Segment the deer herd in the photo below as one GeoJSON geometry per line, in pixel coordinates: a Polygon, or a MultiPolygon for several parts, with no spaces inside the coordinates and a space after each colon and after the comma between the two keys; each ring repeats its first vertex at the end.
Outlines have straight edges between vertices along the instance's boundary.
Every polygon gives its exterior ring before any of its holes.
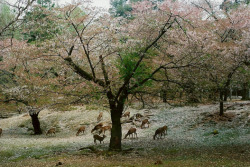
{"type": "MultiPolygon", "coordinates": [[[[111,123],[106,124],[101,122],[94,126],[94,127],[91,131],[91,132],[93,135],[95,145],[97,140],[101,143],[103,142],[104,144],[104,140],[106,137],[105,132],[108,131],[112,132],[111,131],[111,123]],[[104,134],[101,136],[99,135],[104,134]]],[[[130,119],[130,112],[125,112],[122,116],[122,117],[129,118],[129,120],[132,120],[132,122],[135,126],[135,124],[134,120],[138,121],[138,120],[142,122],[141,123],[140,125],[141,129],[148,128],[150,123],[148,118],[146,118],[142,120],[140,119],[145,117],[144,116],[138,113],[133,116],[130,119]]],[[[167,134],[168,127],[165,124],[165,126],[158,128],[153,136],[153,138],[154,140],[158,138],[158,139],[166,136],[167,134]]],[[[138,138],[137,135],[137,130],[135,127],[131,127],[125,135],[124,139],[126,139],[128,137],[132,136],[132,138],[138,138]]],[[[79,136],[80,133],[84,134],[86,130],[86,126],[82,126],[78,128],[78,130],[75,136],[79,136]]],[[[54,128],[52,128],[47,131],[46,136],[56,134],[56,129],[54,128]]],[[[103,121],[103,112],[100,112],[97,118],[97,122],[100,122],[102,119],[103,121]]],[[[2,131],[3,131],[0,127],[0,138],[2,135],[2,131]]]]}

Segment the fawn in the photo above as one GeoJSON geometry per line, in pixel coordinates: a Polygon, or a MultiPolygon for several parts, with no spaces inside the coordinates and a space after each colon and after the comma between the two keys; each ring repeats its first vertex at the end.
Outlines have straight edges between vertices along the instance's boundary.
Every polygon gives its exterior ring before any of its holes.
{"type": "Polygon", "coordinates": [[[78,130],[76,134],[77,137],[82,131],[84,135],[84,133],[86,128],[84,127],[86,126],[81,126],[78,130]]]}

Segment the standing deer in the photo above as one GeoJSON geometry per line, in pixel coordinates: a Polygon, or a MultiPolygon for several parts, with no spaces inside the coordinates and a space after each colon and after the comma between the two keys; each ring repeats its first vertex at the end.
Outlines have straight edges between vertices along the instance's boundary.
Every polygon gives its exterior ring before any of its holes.
{"type": "Polygon", "coordinates": [[[104,134],[103,137],[102,137],[98,135],[94,135],[93,138],[94,138],[94,142],[96,145],[96,140],[99,140],[100,144],[101,144],[102,141],[104,143],[103,139],[104,141],[104,137],[105,139],[106,137],[104,134]]]}
{"type": "Polygon", "coordinates": [[[136,128],[130,128],[126,135],[125,135],[124,139],[126,139],[128,135],[130,137],[131,134],[133,139],[133,133],[135,137],[136,135],[136,139],[137,137],[136,128]]]}
{"type": "Polygon", "coordinates": [[[154,134],[153,138],[155,141],[157,134],[159,137],[159,134],[161,139],[162,135],[164,135],[164,138],[167,133],[167,126],[164,126],[159,128],[155,131],[155,136],[154,134]]]}
{"type": "Polygon", "coordinates": [[[107,126],[101,127],[101,129],[99,133],[99,134],[104,133],[104,135],[107,130],[111,131],[111,126],[109,125],[107,126]]]}
{"type": "Polygon", "coordinates": [[[96,125],[91,131],[92,134],[94,131],[101,130],[103,126],[103,123],[100,123],[96,125]]]}
{"type": "Polygon", "coordinates": [[[149,128],[149,124],[150,124],[148,119],[146,119],[142,121],[141,128],[142,130],[144,128],[146,124],[148,124],[148,128],[149,128]]]}
{"type": "Polygon", "coordinates": [[[84,127],[86,126],[81,126],[78,130],[76,134],[77,137],[82,131],[84,135],[84,133],[86,128],[84,127]]]}
{"type": "Polygon", "coordinates": [[[167,132],[168,128],[166,125],[162,127],[164,131],[163,130],[164,138],[166,134],[167,136],[167,132]]]}

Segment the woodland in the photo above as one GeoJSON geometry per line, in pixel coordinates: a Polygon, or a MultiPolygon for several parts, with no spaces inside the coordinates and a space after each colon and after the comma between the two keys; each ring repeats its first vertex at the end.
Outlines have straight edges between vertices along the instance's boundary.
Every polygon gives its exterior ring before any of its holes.
{"type": "MultiPolygon", "coordinates": [[[[50,114],[64,112],[68,112],[68,118],[77,121],[75,110],[82,111],[82,119],[91,120],[99,116],[95,125],[105,118],[110,126],[110,138],[104,150],[122,152],[133,151],[123,146],[123,124],[128,123],[135,125],[140,116],[135,114],[138,112],[149,121],[145,128],[154,124],[154,120],[151,116],[157,116],[156,122],[163,118],[171,122],[166,112],[174,114],[175,108],[181,108],[182,112],[176,111],[178,117],[173,118],[189,120],[199,114],[194,112],[191,117],[185,117],[195,110],[191,107],[198,107],[203,115],[217,121],[235,122],[227,110],[245,110],[244,127],[250,125],[249,109],[250,91],[250,0],[225,0],[221,1],[203,0],[196,1],[174,0],[111,0],[109,10],[93,6],[91,0],[81,0],[61,5],[52,0],[20,0],[12,1],[0,0],[0,128],[3,134],[0,138],[0,148],[2,140],[7,133],[4,128],[8,123],[3,120],[23,115],[20,120],[27,114],[30,128],[29,136],[44,136],[49,128],[50,114]],[[90,114],[86,114],[84,110],[95,110],[90,114]],[[213,111],[208,107],[201,108],[210,104],[213,111]],[[155,108],[168,108],[163,109],[166,113],[155,108]]],[[[170,123],[162,121],[159,125],[171,127],[170,123]]],[[[160,132],[158,138],[166,137],[167,132],[160,132]]],[[[219,134],[218,130],[210,129],[214,136],[219,134]]],[[[54,133],[63,128],[50,124],[56,129],[54,133]]],[[[97,148],[85,147],[95,152],[97,148]]],[[[138,125],[139,129],[144,129],[143,125],[138,125]]],[[[249,137],[249,129],[244,136],[249,137]]],[[[250,143],[246,143],[244,147],[248,148],[250,143]]],[[[156,164],[162,164],[160,159],[156,164]]],[[[156,125],[152,135],[156,132],[156,125]]],[[[246,157],[250,154],[246,150],[246,157]]]]}

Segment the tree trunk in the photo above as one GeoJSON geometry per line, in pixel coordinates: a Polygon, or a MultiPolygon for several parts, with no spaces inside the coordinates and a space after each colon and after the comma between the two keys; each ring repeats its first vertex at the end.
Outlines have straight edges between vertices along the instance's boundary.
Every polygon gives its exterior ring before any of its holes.
{"type": "Polygon", "coordinates": [[[223,106],[224,108],[223,103],[223,91],[220,91],[220,114],[218,115],[222,116],[224,113],[224,111],[223,106]]]}
{"type": "Polygon", "coordinates": [[[250,97],[249,86],[248,88],[248,83],[244,83],[243,86],[242,95],[242,99],[240,100],[249,100],[250,99],[249,95],[250,97]]]}
{"type": "Polygon", "coordinates": [[[230,90],[229,97],[231,101],[232,99],[232,93],[233,91],[231,87],[230,86],[230,90]]]}
{"type": "Polygon", "coordinates": [[[224,101],[227,101],[228,95],[228,91],[227,87],[224,91],[224,101]]]}
{"type": "Polygon", "coordinates": [[[33,114],[31,115],[30,115],[32,119],[32,124],[34,129],[34,133],[35,135],[42,134],[42,131],[40,127],[40,122],[38,118],[38,114],[33,114]]]}
{"type": "Polygon", "coordinates": [[[122,114],[123,108],[117,109],[113,109],[112,107],[111,112],[111,117],[112,123],[111,136],[110,141],[109,150],[116,151],[122,150],[121,149],[122,132],[121,123],[120,119],[122,114]]]}
{"type": "Polygon", "coordinates": [[[167,94],[166,90],[162,90],[162,95],[163,103],[167,103],[167,94]]]}

